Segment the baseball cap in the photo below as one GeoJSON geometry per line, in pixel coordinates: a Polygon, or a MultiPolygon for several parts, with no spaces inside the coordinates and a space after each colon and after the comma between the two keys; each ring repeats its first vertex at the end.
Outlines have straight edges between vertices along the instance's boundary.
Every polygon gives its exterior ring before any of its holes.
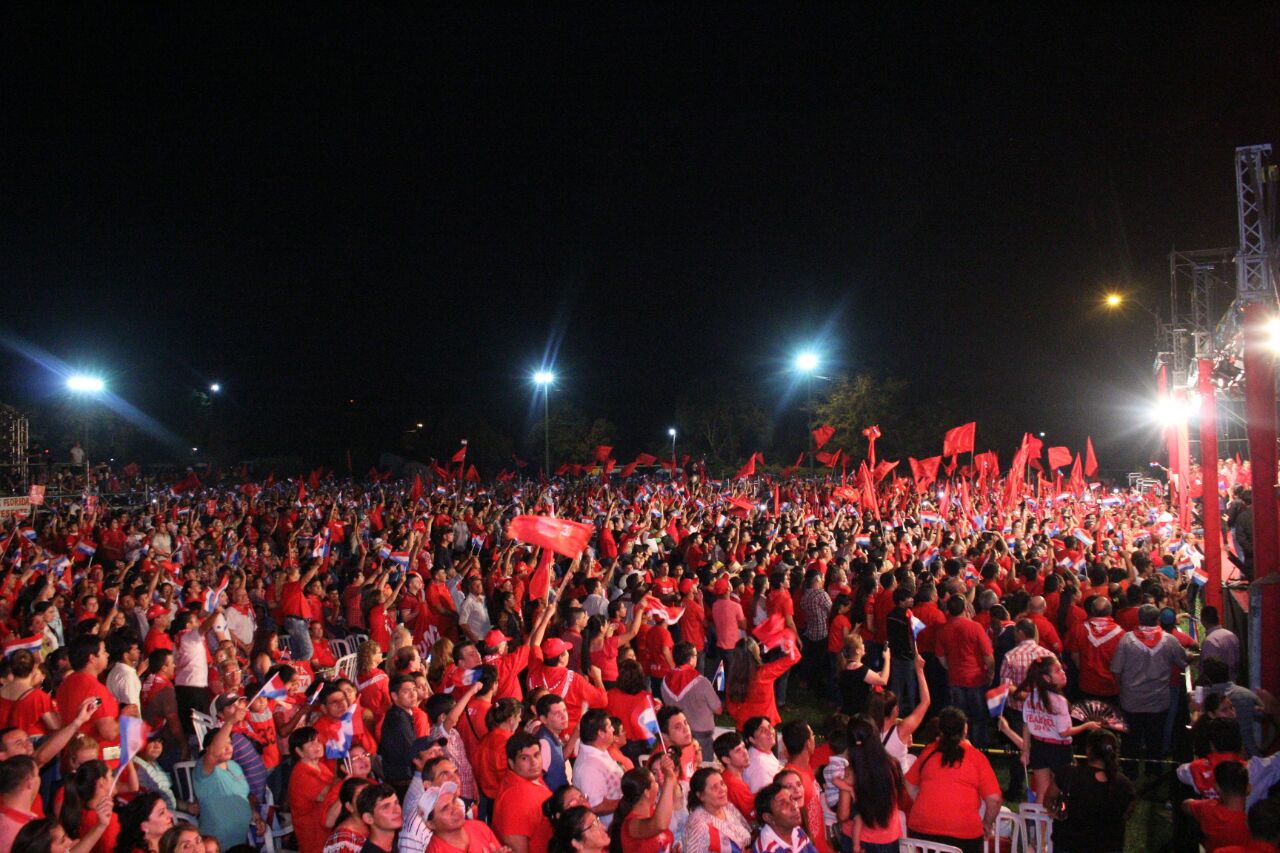
{"type": "Polygon", "coordinates": [[[501,631],[494,629],[486,634],[483,644],[491,648],[495,648],[503,642],[509,642],[510,638],[501,631]]]}
{"type": "Polygon", "coordinates": [[[446,737],[434,737],[423,736],[415,739],[411,747],[411,751],[413,755],[417,755],[435,746],[446,746],[448,742],[446,737]]]}
{"type": "Polygon", "coordinates": [[[220,694],[215,700],[215,709],[219,714],[228,707],[238,701],[245,698],[237,693],[220,694]]]}
{"type": "Polygon", "coordinates": [[[170,613],[169,608],[162,605],[156,604],[149,608],[146,612],[146,617],[149,621],[154,620],[170,613]]]}
{"type": "Polygon", "coordinates": [[[1176,611],[1168,607],[1164,607],[1159,614],[1159,623],[1163,626],[1172,626],[1176,624],[1177,616],[1176,611]]]}
{"type": "Polygon", "coordinates": [[[457,793],[458,788],[457,784],[451,781],[447,781],[438,787],[432,787],[425,790],[420,797],[417,803],[417,807],[424,818],[429,819],[437,803],[443,796],[457,793]]]}
{"type": "Polygon", "coordinates": [[[557,658],[571,649],[570,645],[559,638],[550,638],[544,641],[541,648],[545,659],[552,659],[557,658]]]}

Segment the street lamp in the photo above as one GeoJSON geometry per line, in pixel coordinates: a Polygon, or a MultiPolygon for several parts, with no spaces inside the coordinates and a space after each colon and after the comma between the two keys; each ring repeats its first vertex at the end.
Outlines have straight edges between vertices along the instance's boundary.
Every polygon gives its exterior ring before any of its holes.
{"type": "Polygon", "coordinates": [[[675,427],[670,427],[667,431],[669,436],[671,439],[672,451],[671,449],[673,466],[672,473],[674,477],[676,458],[676,445],[677,431],[675,427]]]}
{"type": "Polygon", "coordinates": [[[814,470],[815,458],[812,430],[812,375],[819,365],[819,358],[817,354],[811,351],[803,351],[795,357],[794,368],[805,378],[806,390],[806,431],[810,473],[814,470]]]}
{"type": "MultiPolygon", "coordinates": [[[[101,378],[82,374],[72,374],[66,380],[66,386],[73,394],[89,396],[97,396],[105,390],[105,383],[101,378]]],[[[88,465],[88,450],[89,416],[87,410],[84,414],[82,449],[86,466],[88,465]]]]}
{"type": "Polygon", "coordinates": [[[210,384],[209,389],[210,392],[215,394],[220,392],[222,389],[220,383],[215,382],[210,384]]]}
{"type": "Polygon", "coordinates": [[[549,477],[550,474],[549,431],[549,390],[555,379],[555,373],[542,368],[533,374],[533,382],[542,389],[544,398],[544,470],[549,477]]]}

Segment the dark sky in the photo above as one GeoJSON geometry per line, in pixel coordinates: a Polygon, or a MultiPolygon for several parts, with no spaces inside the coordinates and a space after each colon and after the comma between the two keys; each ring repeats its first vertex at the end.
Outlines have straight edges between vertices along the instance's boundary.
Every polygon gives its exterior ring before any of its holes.
{"type": "MultiPolygon", "coordinates": [[[[289,11],[89,8],[58,12],[37,3],[1,11],[5,180],[0,196],[0,287],[6,333],[68,362],[107,370],[114,390],[163,421],[172,398],[215,377],[257,422],[264,451],[320,440],[342,402],[353,397],[387,429],[449,407],[475,410],[512,435],[522,431],[531,405],[526,374],[553,350],[564,395],[619,424],[621,446],[641,448],[662,434],[682,389],[705,380],[755,382],[783,409],[785,362],[804,344],[819,340],[832,370],[876,369],[916,379],[926,406],[936,385],[962,389],[978,425],[992,408],[1075,443],[1092,432],[1102,457],[1146,452],[1121,442],[1150,371],[1150,323],[1139,311],[1117,320],[1094,307],[1105,288],[1119,284],[1157,306],[1167,298],[1167,252],[1236,244],[1232,149],[1280,139],[1280,16],[1270,3],[1219,10],[1130,5],[1069,19],[1065,8],[1013,17],[1008,5],[867,12],[837,6],[655,5],[361,9],[301,4],[289,11]]],[[[57,384],[41,367],[7,355],[0,399],[35,400],[57,384]]]]}

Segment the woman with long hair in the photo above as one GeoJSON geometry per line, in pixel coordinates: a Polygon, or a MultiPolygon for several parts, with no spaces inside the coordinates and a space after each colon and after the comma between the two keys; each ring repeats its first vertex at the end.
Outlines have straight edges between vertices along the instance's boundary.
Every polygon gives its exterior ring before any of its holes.
{"type": "Polygon", "coordinates": [[[608,713],[623,720],[623,735],[626,741],[622,748],[623,754],[637,764],[640,757],[648,753],[654,740],[653,733],[643,725],[650,712],[656,715],[652,695],[649,691],[649,680],[638,661],[629,659],[619,662],[617,684],[606,691],[608,713]]]}
{"type": "Polygon", "coordinates": [[[1076,734],[1100,728],[1100,724],[1094,720],[1073,726],[1069,705],[1062,691],[1066,684],[1066,674],[1060,662],[1053,656],[1041,656],[1031,663],[1017,692],[1023,700],[1022,763],[1032,772],[1031,786],[1037,803],[1046,803],[1053,786],[1053,774],[1070,766],[1072,759],[1072,739],[1076,734]]]}
{"type": "Polygon", "coordinates": [[[899,806],[899,794],[902,776],[898,762],[884,750],[879,727],[870,719],[864,716],[853,719],[849,727],[849,765],[843,780],[835,782],[840,795],[836,817],[843,822],[843,829],[852,841],[852,848],[870,853],[891,853],[897,850],[902,833],[899,806]]]}
{"type": "Polygon", "coordinates": [[[578,805],[567,809],[553,822],[552,834],[548,847],[549,853],[607,853],[610,843],[610,836],[599,817],[587,806],[578,805]]]}
{"type": "Polygon", "coordinates": [[[203,853],[205,848],[201,834],[197,828],[183,824],[179,824],[170,828],[161,839],[158,853],[203,853]]]}
{"type": "Polygon", "coordinates": [[[147,792],[135,796],[121,812],[119,836],[115,848],[115,853],[158,853],[160,839],[173,824],[173,817],[161,794],[154,792],[147,792]]]}
{"type": "Polygon", "coordinates": [[[966,715],[958,708],[948,706],[938,714],[939,737],[924,749],[905,777],[905,782],[914,799],[908,822],[910,836],[954,846],[966,853],[983,853],[984,837],[992,834],[1001,803],[1001,788],[986,756],[967,741],[968,725],[966,715]]]}
{"type": "Polygon", "coordinates": [[[81,841],[96,828],[105,824],[104,830],[92,848],[93,853],[114,853],[120,830],[119,820],[111,809],[111,774],[105,762],[95,759],[81,764],[67,781],[59,819],[62,827],[69,837],[81,841]],[[104,803],[107,817],[103,818],[104,803]]]}
{"type": "Polygon", "coordinates": [[[908,752],[913,735],[923,721],[931,702],[931,697],[925,673],[925,662],[923,656],[917,655],[915,661],[915,670],[918,687],[919,701],[911,714],[904,718],[898,716],[897,696],[891,691],[872,691],[869,702],[868,713],[880,733],[880,738],[886,752],[899,763],[903,774],[908,770],[916,758],[908,752]]]}
{"type": "MultiPolygon", "coordinates": [[[[50,818],[40,818],[26,823],[18,832],[14,838],[12,850],[27,853],[69,853],[74,843],[59,823],[50,818]]],[[[96,831],[100,833],[106,827],[104,822],[96,831]]]]}
{"type": "Polygon", "coordinates": [[[366,778],[350,777],[343,781],[339,789],[337,800],[326,817],[325,825],[333,827],[323,848],[323,853],[359,853],[368,837],[367,827],[356,810],[355,806],[357,795],[370,783],[366,778]]]}
{"type": "Polygon", "coordinates": [[[688,817],[683,830],[683,853],[705,853],[729,849],[721,841],[721,837],[728,838],[741,849],[746,850],[750,842],[751,834],[751,824],[730,801],[727,785],[720,769],[713,767],[704,767],[695,771],[689,782],[688,807],[688,817]]]}
{"type": "Polygon", "coordinates": [[[610,845],[612,853],[658,853],[672,844],[674,837],[669,827],[674,809],[678,782],[676,769],[669,755],[662,754],[653,765],[653,769],[636,768],[624,774],[621,781],[621,797],[610,828],[610,845]]]}
{"type": "Polygon", "coordinates": [[[763,661],[759,646],[754,638],[749,637],[739,641],[737,645],[729,654],[726,669],[726,710],[739,729],[747,719],[757,716],[765,716],[775,727],[780,721],[774,689],[775,682],[800,660],[800,655],[794,635],[788,635],[783,642],[784,649],[767,663],[763,661]]]}
{"type": "Polygon", "coordinates": [[[1134,786],[1119,770],[1119,741],[1113,733],[1105,729],[1090,731],[1086,739],[1086,754],[1083,762],[1064,769],[1056,777],[1056,783],[1069,801],[1064,820],[1055,823],[1053,840],[1055,849],[1061,853],[1073,853],[1086,850],[1092,853],[1117,853],[1124,849],[1125,828],[1136,801],[1134,786]]]}

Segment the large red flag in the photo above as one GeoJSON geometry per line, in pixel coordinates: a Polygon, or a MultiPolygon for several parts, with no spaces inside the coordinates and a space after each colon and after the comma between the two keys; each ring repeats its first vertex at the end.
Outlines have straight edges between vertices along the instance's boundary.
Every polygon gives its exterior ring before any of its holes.
{"type": "Polygon", "coordinates": [[[948,430],[945,435],[942,456],[952,456],[965,452],[973,452],[974,448],[976,428],[976,422],[971,422],[948,430]]]}
{"type": "Polygon", "coordinates": [[[545,596],[550,589],[550,568],[552,561],[552,553],[551,549],[543,548],[539,561],[535,570],[531,575],[526,590],[530,600],[535,601],[545,596]]]}
{"type": "Polygon", "coordinates": [[[594,530],[594,526],[569,520],[542,516],[520,515],[512,519],[507,529],[507,537],[548,549],[567,557],[573,558],[578,556],[586,547],[594,530]]]}
{"type": "Polygon", "coordinates": [[[861,504],[864,511],[873,513],[879,519],[879,509],[871,473],[868,469],[865,460],[860,465],[857,477],[861,490],[861,504]]]}
{"type": "Polygon", "coordinates": [[[886,476],[898,466],[899,461],[893,461],[883,460],[876,464],[873,473],[874,481],[878,484],[886,476]]]}
{"type": "Polygon", "coordinates": [[[748,461],[744,465],[734,476],[734,479],[739,479],[754,476],[755,470],[756,455],[754,453],[748,461]]]}
{"type": "Polygon", "coordinates": [[[1043,441],[1039,438],[1030,433],[1024,433],[1023,445],[1027,450],[1027,452],[1024,464],[1038,463],[1043,447],[1043,441]]]}
{"type": "Polygon", "coordinates": [[[1078,453],[1075,457],[1070,476],[1070,483],[1072,491],[1078,498],[1085,492],[1085,484],[1080,457],[1078,453]]]}
{"type": "Polygon", "coordinates": [[[834,427],[826,424],[823,424],[813,430],[812,433],[816,448],[821,449],[832,437],[836,431],[834,427]]]}
{"type": "Polygon", "coordinates": [[[171,491],[177,494],[194,491],[201,487],[201,483],[197,475],[193,471],[181,480],[171,487],[171,491]]]}
{"type": "Polygon", "coordinates": [[[409,495],[410,502],[415,504],[423,496],[423,485],[419,474],[415,474],[414,482],[409,495]]]}
{"type": "Polygon", "coordinates": [[[466,457],[467,445],[466,441],[463,441],[461,448],[451,457],[451,461],[455,463],[463,463],[466,457]]]}
{"type": "Polygon", "coordinates": [[[1091,439],[1091,437],[1087,437],[1086,446],[1086,452],[1084,462],[1084,474],[1088,477],[1092,477],[1096,474],[1098,467],[1097,461],[1091,439]]]}
{"type": "Polygon", "coordinates": [[[1048,447],[1047,454],[1048,467],[1051,469],[1057,469],[1070,464],[1072,460],[1072,454],[1069,448],[1064,446],[1048,447]]]}
{"type": "Polygon", "coordinates": [[[638,454],[633,464],[638,465],[643,465],[647,466],[653,464],[657,461],[655,456],[643,452],[638,454]]]}
{"type": "Polygon", "coordinates": [[[833,453],[823,452],[819,452],[815,454],[816,461],[830,468],[834,468],[839,459],[842,451],[838,449],[833,453]]]}
{"type": "Polygon", "coordinates": [[[595,447],[593,454],[595,460],[602,463],[606,461],[613,448],[610,446],[600,445],[595,447]]]}
{"type": "Polygon", "coordinates": [[[993,480],[999,475],[998,456],[996,451],[988,451],[981,454],[976,455],[974,461],[974,467],[978,475],[978,479],[989,478],[993,480]]]}

